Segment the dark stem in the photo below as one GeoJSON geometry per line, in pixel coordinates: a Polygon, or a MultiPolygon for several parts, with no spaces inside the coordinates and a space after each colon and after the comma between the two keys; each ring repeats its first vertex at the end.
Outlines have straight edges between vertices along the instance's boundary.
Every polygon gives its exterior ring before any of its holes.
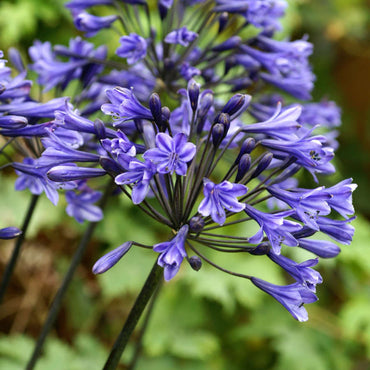
{"type": "Polygon", "coordinates": [[[0,287],[0,305],[2,301],[5,293],[8,286],[18,258],[23,242],[25,238],[28,227],[30,222],[38,200],[40,195],[32,195],[31,201],[25,218],[22,227],[22,233],[17,239],[9,262],[6,267],[0,287]]]}
{"type": "MultiPolygon", "coordinates": [[[[27,365],[26,370],[30,370],[33,369],[39,357],[40,357],[45,340],[51,329],[54,323],[62,304],[63,299],[67,291],[76,270],[82,258],[92,236],[98,222],[90,222],[72,259],[71,263],[59,289],[54,298],[47,317],[37,341],[31,357],[27,365]]],[[[108,185],[99,205],[103,209],[112,190],[112,179],[108,185]]]]}
{"type": "Polygon", "coordinates": [[[139,295],[136,300],[122,329],[114,344],[103,370],[111,370],[117,367],[123,352],[148,302],[157,288],[159,283],[163,277],[162,269],[155,260],[155,263],[139,295]]]}
{"type": "MultiPolygon", "coordinates": [[[[141,353],[143,345],[142,344],[143,339],[145,332],[147,328],[156,302],[157,302],[157,298],[159,294],[162,284],[159,284],[153,295],[152,299],[150,300],[148,308],[142,325],[136,342],[134,354],[129,365],[128,366],[128,370],[134,370],[141,353]]],[[[161,278],[160,282],[164,281],[161,278]]]]}

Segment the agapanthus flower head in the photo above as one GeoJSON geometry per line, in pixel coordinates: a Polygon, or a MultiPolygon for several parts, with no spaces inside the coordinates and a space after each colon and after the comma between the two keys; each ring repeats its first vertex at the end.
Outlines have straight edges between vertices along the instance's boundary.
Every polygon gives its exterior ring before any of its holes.
{"type": "Polygon", "coordinates": [[[280,302],[297,320],[306,321],[307,313],[303,305],[317,300],[314,287],[323,280],[314,268],[318,260],[310,258],[299,263],[285,257],[286,250],[293,247],[304,249],[318,257],[327,258],[335,257],[341,249],[334,242],[320,239],[320,234],[325,234],[339,243],[350,244],[354,229],[349,223],[353,220],[352,192],[357,188],[350,178],[330,187],[300,188],[296,172],[306,170],[315,176],[334,173],[332,135],[316,134],[317,124],[331,128],[338,125],[338,110],[330,102],[298,104],[293,99],[309,100],[315,78],[308,60],[313,46],[306,39],[277,41],[273,38],[287,5],[284,0],[248,0],[182,1],[160,0],[154,8],[142,0],[71,0],[66,6],[72,10],[76,27],[91,36],[105,29],[110,33],[117,18],[114,30],[121,33],[112,37],[112,44],[116,43],[116,56],[110,60],[105,46],[95,46],[78,36],[65,46],[36,41],[30,49],[31,68],[37,75],[37,82],[47,90],[54,88],[55,95],[64,91],[73,80],[78,94],[69,98],[60,97],[47,101],[32,96],[26,70],[16,55],[12,58],[19,73],[14,77],[10,68],[0,61],[0,135],[7,137],[22,137],[33,157],[12,164],[18,175],[16,190],[28,189],[34,194],[45,193],[55,205],[58,199],[58,189],[62,188],[67,200],[67,213],[79,221],[97,222],[104,216],[95,203],[101,195],[93,186],[100,183],[100,177],[112,177],[118,196],[127,196],[132,203],[170,232],[172,237],[151,247],[136,241],[126,242],[100,259],[94,266],[93,273],[102,273],[113,267],[133,246],[153,249],[159,265],[163,267],[165,280],[172,280],[186,260],[194,271],[200,270],[203,262],[222,270],[247,279],[280,302]],[[289,274],[297,282],[283,287],[243,273],[229,271],[216,264],[208,254],[210,249],[224,253],[231,252],[254,258],[269,258],[289,274]],[[86,13],[91,6],[107,16],[99,17],[86,13]],[[138,22],[133,22],[117,13],[138,15],[138,22]],[[284,98],[276,93],[277,89],[284,90],[284,98]],[[230,225],[244,225],[231,231],[230,225]]]}

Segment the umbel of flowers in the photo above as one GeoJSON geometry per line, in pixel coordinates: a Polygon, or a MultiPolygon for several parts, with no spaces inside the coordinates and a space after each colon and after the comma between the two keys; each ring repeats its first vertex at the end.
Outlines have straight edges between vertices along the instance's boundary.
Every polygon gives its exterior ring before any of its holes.
{"type": "Polygon", "coordinates": [[[320,274],[313,269],[319,258],[333,258],[341,251],[335,243],[323,237],[323,233],[341,244],[350,244],[354,230],[350,223],[353,219],[352,193],[356,186],[349,178],[331,187],[317,186],[310,189],[299,187],[297,172],[308,171],[318,183],[318,176],[336,172],[332,163],[336,141],[332,129],[340,124],[340,111],[333,102],[307,103],[315,79],[308,61],[313,46],[305,39],[293,41],[277,41],[274,37],[286,8],[285,0],[152,1],[73,0],[66,4],[73,14],[75,26],[89,38],[99,32],[120,31],[115,46],[115,56],[109,58],[106,46],[93,44],[80,37],[70,40],[69,47],[36,41],[29,51],[32,63],[26,68],[16,50],[10,50],[8,58],[18,72],[14,78],[4,60],[0,73],[0,132],[9,145],[23,137],[23,161],[10,162],[18,175],[15,186],[17,190],[29,189],[34,195],[44,193],[56,205],[61,188],[68,203],[66,211],[78,221],[99,221],[103,216],[102,210],[94,204],[101,196],[101,192],[89,185],[89,179],[107,176],[113,178],[121,196],[126,196],[141,210],[168,229],[169,238],[152,246],[143,245],[140,240],[128,241],[98,260],[93,268],[94,273],[103,273],[113,266],[133,247],[151,248],[158,257],[158,264],[163,267],[165,280],[171,280],[186,262],[197,271],[205,262],[224,272],[244,278],[279,301],[298,321],[305,321],[308,317],[304,304],[316,302],[316,285],[322,282],[320,274]],[[211,249],[224,253],[239,253],[241,259],[266,257],[290,274],[294,282],[282,287],[244,272],[230,271],[212,261],[207,252],[211,249]],[[53,100],[35,99],[31,93],[31,83],[26,77],[29,69],[37,73],[37,83],[45,90],[60,93],[53,100]],[[301,248],[311,252],[314,258],[298,263],[283,255],[291,248],[301,248]],[[74,80],[79,87],[77,95],[63,98],[63,93],[74,80]],[[235,224],[242,224],[243,235],[235,235],[230,231],[235,224]],[[91,8],[97,15],[103,7],[113,13],[103,17],[90,14],[91,8]],[[251,225],[257,225],[258,231],[253,233],[251,225]]]}

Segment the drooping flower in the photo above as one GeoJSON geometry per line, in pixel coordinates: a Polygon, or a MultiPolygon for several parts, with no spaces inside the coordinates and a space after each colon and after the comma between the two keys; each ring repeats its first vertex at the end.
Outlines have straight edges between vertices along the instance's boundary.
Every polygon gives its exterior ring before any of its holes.
{"type": "Polygon", "coordinates": [[[189,225],[183,225],[179,230],[175,237],[172,240],[154,245],[152,249],[156,252],[161,253],[158,260],[158,264],[164,268],[164,277],[166,281],[171,280],[177,273],[183,260],[187,255],[185,248],[185,242],[189,228],[189,225]]]}
{"type": "Polygon", "coordinates": [[[198,208],[198,212],[204,216],[208,216],[210,215],[213,221],[221,225],[225,222],[226,218],[225,209],[231,212],[239,212],[243,210],[246,205],[238,201],[236,197],[244,195],[247,193],[247,187],[241,184],[233,184],[228,181],[224,181],[219,184],[215,184],[210,180],[204,177],[203,181],[204,185],[204,197],[198,208]]]}

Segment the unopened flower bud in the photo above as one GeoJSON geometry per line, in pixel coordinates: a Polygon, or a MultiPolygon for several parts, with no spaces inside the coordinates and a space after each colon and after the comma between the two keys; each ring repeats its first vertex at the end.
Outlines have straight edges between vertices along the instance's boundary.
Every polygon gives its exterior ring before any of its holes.
{"type": "Polygon", "coordinates": [[[219,19],[219,26],[218,33],[221,33],[225,28],[228,22],[229,16],[230,15],[226,12],[224,12],[220,14],[219,19]]]}
{"type": "Polygon", "coordinates": [[[200,90],[200,86],[199,84],[194,81],[196,80],[191,79],[188,84],[188,94],[190,102],[191,107],[194,113],[196,111],[198,104],[199,94],[200,90]]]}
{"type": "Polygon", "coordinates": [[[117,248],[108,253],[99,259],[94,265],[92,269],[93,273],[96,274],[100,274],[105,272],[111,268],[128,252],[131,247],[132,243],[131,241],[130,241],[123,244],[117,248]]]}
{"type": "Polygon", "coordinates": [[[98,119],[97,118],[94,122],[94,126],[96,134],[98,139],[101,140],[106,138],[106,133],[105,126],[102,120],[98,119]]]}
{"type": "Polygon", "coordinates": [[[238,170],[235,181],[238,182],[240,181],[247,172],[249,170],[251,163],[251,158],[249,154],[243,154],[241,158],[238,165],[238,170]]]}
{"type": "Polygon", "coordinates": [[[155,122],[159,128],[162,126],[162,112],[161,107],[162,109],[161,101],[158,94],[156,93],[152,93],[149,100],[149,107],[152,114],[155,122]]]}
{"type": "Polygon", "coordinates": [[[22,231],[15,227],[9,227],[1,229],[0,230],[0,239],[12,239],[18,236],[22,233],[22,231]]]}
{"type": "Polygon", "coordinates": [[[228,113],[230,116],[230,120],[234,119],[244,112],[247,108],[251,100],[251,96],[250,95],[242,94],[236,94],[228,101],[222,110],[223,113],[228,113]]]}
{"type": "Polygon", "coordinates": [[[269,152],[267,153],[265,153],[263,157],[259,163],[258,164],[255,171],[252,176],[252,178],[254,178],[260,175],[270,164],[273,158],[273,154],[269,152]]]}
{"type": "Polygon", "coordinates": [[[190,231],[193,232],[198,233],[203,229],[204,225],[205,225],[204,220],[201,216],[195,216],[191,218],[189,223],[190,231]]]}
{"type": "Polygon", "coordinates": [[[224,130],[224,125],[220,123],[216,123],[213,127],[212,132],[212,137],[213,145],[216,147],[218,147],[222,141],[224,137],[224,133],[225,129],[224,130]]]}
{"type": "Polygon", "coordinates": [[[271,248],[270,244],[268,242],[264,242],[262,243],[261,243],[251,250],[249,252],[250,254],[257,255],[264,255],[268,253],[271,248]]]}
{"type": "Polygon", "coordinates": [[[198,271],[199,271],[202,266],[202,262],[200,258],[197,256],[191,256],[188,260],[189,263],[193,270],[198,271]]]}

